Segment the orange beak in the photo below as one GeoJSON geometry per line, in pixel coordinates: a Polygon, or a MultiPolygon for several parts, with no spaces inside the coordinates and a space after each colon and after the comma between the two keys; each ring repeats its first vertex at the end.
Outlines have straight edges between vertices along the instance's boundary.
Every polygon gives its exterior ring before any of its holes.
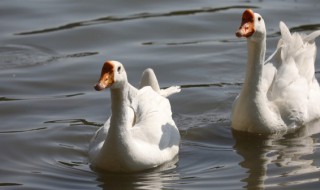
{"type": "Polygon", "coordinates": [[[100,91],[106,88],[111,86],[114,82],[114,66],[110,61],[106,61],[108,62],[105,62],[103,67],[102,68],[100,78],[97,84],[94,86],[95,90],[100,91]]]}
{"type": "Polygon", "coordinates": [[[254,26],[254,12],[250,9],[248,9],[243,13],[242,18],[241,26],[240,26],[238,31],[235,33],[237,37],[245,37],[247,38],[253,35],[255,31],[254,26]]]}

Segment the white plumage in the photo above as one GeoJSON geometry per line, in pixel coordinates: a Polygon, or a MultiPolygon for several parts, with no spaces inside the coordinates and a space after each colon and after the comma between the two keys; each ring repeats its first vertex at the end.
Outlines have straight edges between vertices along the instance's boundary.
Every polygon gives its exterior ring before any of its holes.
{"type": "Polygon", "coordinates": [[[291,132],[300,127],[306,125],[320,117],[320,90],[318,82],[315,76],[315,70],[314,66],[316,57],[316,46],[314,41],[320,34],[320,30],[307,35],[296,33],[292,34],[284,23],[280,22],[281,39],[280,39],[276,50],[265,62],[266,38],[266,31],[263,19],[259,14],[254,13],[250,10],[246,10],[243,14],[241,27],[236,34],[239,37],[246,37],[248,44],[248,58],[246,74],[246,78],[241,91],[234,103],[232,111],[232,128],[237,130],[258,133],[276,133],[291,132]]]}
{"type": "Polygon", "coordinates": [[[120,172],[132,172],[139,171],[156,167],[170,161],[177,155],[179,150],[180,134],[173,120],[169,100],[160,94],[161,91],[166,92],[165,94],[172,94],[180,91],[180,87],[174,87],[164,90],[160,90],[156,77],[152,69],[148,69],[144,72],[141,83],[141,89],[137,89],[128,83],[126,73],[122,64],[116,61],[107,61],[102,69],[101,76],[99,82],[96,86],[96,90],[101,90],[107,87],[110,87],[112,103],[112,114],[103,127],[98,130],[92,140],[89,147],[89,159],[93,166],[109,171],[120,172]]]}

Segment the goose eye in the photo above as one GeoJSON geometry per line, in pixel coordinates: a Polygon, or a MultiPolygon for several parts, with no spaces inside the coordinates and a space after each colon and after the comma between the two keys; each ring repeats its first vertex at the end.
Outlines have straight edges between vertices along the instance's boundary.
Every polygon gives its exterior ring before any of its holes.
{"type": "Polygon", "coordinates": [[[261,17],[258,17],[258,21],[261,21],[261,17]]]}
{"type": "Polygon", "coordinates": [[[120,65],[117,69],[117,70],[119,74],[121,70],[121,66],[120,65]]]}

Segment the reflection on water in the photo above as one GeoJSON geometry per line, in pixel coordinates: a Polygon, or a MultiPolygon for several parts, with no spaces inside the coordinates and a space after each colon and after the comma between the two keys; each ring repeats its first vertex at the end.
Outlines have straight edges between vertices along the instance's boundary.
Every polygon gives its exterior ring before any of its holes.
{"type": "Polygon", "coordinates": [[[116,189],[120,188],[125,190],[126,189],[150,189],[159,190],[164,188],[166,184],[179,179],[179,174],[175,172],[176,164],[178,161],[178,157],[177,157],[169,163],[163,165],[157,168],[152,170],[135,173],[126,174],[114,173],[96,170],[94,170],[98,172],[98,176],[97,181],[101,183],[99,186],[103,189],[116,189]]]}
{"type": "Polygon", "coordinates": [[[275,187],[290,188],[294,185],[315,182],[320,182],[320,178],[318,176],[320,169],[315,163],[315,161],[312,156],[316,149],[315,140],[311,135],[315,132],[311,130],[316,129],[319,133],[319,122],[310,125],[293,134],[266,136],[250,134],[241,132],[233,131],[233,136],[236,141],[234,148],[238,154],[242,156],[243,160],[238,164],[242,167],[247,170],[247,176],[241,180],[246,183],[245,188],[250,189],[264,189],[267,187],[275,187]],[[308,176],[311,175],[315,177],[303,177],[308,176]],[[296,178],[301,175],[300,179],[296,178]]]}

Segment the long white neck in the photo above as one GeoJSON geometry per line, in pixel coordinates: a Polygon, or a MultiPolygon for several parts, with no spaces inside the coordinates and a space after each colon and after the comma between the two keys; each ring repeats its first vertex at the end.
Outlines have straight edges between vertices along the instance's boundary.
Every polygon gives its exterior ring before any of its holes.
{"type": "Polygon", "coordinates": [[[247,50],[248,48],[248,58],[246,72],[246,76],[243,87],[241,92],[243,96],[248,96],[251,98],[255,98],[260,94],[262,78],[263,66],[265,57],[266,47],[266,38],[265,36],[260,40],[254,40],[248,39],[247,50]]]}
{"type": "Polygon", "coordinates": [[[128,129],[133,126],[131,121],[132,117],[132,114],[130,118],[130,115],[128,107],[130,106],[132,99],[136,94],[137,93],[137,89],[136,89],[127,82],[120,88],[112,89],[110,89],[111,95],[111,99],[112,103],[111,107],[112,113],[111,117],[110,124],[109,134],[116,135],[116,136],[121,135],[128,129]]]}
{"type": "MultiPolygon", "coordinates": [[[[128,148],[130,143],[130,133],[127,131],[132,127],[134,115],[132,111],[131,111],[129,107],[133,99],[137,94],[138,90],[132,86],[127,82],[120,88],[110,88],[112,104],[111,106],[112,114],[110,120],[110,126],[102,148],[101,149],[97,157],[96,162],[104,164],[106,162],[110,161],[110,163],[118,163],[122,159],[121,155],[128,154],[129,150],[128,148]]],[[[113,167],[121,167],[116,165],[113,167]]]]}

